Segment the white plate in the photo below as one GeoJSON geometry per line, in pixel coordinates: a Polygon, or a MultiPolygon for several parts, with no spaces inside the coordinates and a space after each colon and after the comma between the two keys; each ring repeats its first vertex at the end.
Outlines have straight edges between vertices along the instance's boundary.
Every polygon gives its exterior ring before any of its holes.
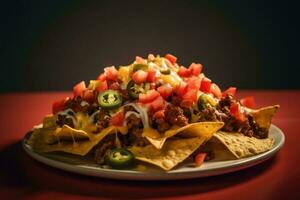
{"type": "Polygon", "coordinates": [[[117,170],[101,168],[94,163],[91,158],[87,158],[68,154],[58,153],[43,154],[34,152],[30,146],[26,144],[28,136],[23,139],[23,147],[28,154],[35,159],[47,165],[57,168],[76,173],[93,176],[116,179],[133,180],[172,180],[196,178],[223,174],[244,169],[262,162],[275,155],[276,152],[283,146],[285,139],[283,132],[276,126],[272,125],[270,128],[269,137],[274,138],[275,141],[273,147],[268,151],[258,155],[237,160],[210,162],[206,162],[198,168],[188,166],[188,164],[182,165],[173,170],[166,172],[153,168],[145,172],[130,170],[117,170]]]}

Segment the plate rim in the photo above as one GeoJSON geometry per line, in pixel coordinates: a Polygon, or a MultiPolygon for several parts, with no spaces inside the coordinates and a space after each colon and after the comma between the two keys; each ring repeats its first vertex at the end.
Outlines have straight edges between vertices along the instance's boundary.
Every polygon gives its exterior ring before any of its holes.
{"type": "MultiPolygon", "coordinates": [[[[73,164],[64,162],[51,158],[50,158],[32,150],[32,148],[25,142],[28,138],[28,134],[25,135],[22,141],[22,146],[26,153],[34,159],[44,164],[58,169],[75,173],[85,175],[96,177],[100,177],[112,179],[127,180],[172,180],[189,179],[196,178],[219,175],[232,172],[241,170],[258,164],[274,156],[283,146],[285,142],[285,136],[282,130],[276,126],[272,124],[270,127],[270,132],[272,128],[278,135],[281,140],[279,140],[277,145],[272,147],[272,149],[257,155],[245,158],[239,159],[238,162],[228,163],[231,161],[215,161],[218,162],[224,162],[222,166],[213,166],[207,169],[195,168],[191,168],[191,170],[186,171],[182,171],[176,170],[172,171],[144,172],[129,170],[118,170],[99,168],[94,167],[85,165],[76,165],[75,168],[73,164]],[[116,171],[119,175],[115,176],[116,171]]],[[[233,161],[238,161],[236,160],[230,160],[233,161]]]]}

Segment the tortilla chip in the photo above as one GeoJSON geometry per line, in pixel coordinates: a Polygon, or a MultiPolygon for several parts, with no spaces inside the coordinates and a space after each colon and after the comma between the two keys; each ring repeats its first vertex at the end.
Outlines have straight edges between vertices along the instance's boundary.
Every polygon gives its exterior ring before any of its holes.
{"type": "Polygon", "coordinates": [[[279,105],[275,105],[273,106],[263,107],[263,108],[256,110],[250,110],[250,112],[254,118],[254,119],[258,124],[261,128],[269,128],[271,124],[272,118],[280,106],[279,105]]]}
{"type": "Polygon", "coordinates": [[[71,141],[58,140],[58,143],[51,144],[51,140],[55,137],[53,133],[58,131],[57,136],[63,129],[61,128],[56,130],[45,128],[35,129],[32,134],[29,140],[28,139],[28,144],[35,150],[41,152],[47,152],[60,151],[79,155],[84,156],[107,135],[117,132],[117,128],[112,126],[102,130],[101,132],[94,134],[93,133],[89,134],[85,132],[82,136],[83,131],[74,129],[70,129],[70,128],[66,126],[65,129],[67,133],[73,134],[71,141]],[[78,140],[81,139],[78,136],[82,137],[84,135],[88,135],[90,139],[86,140],[78,140]]]}
{"type": "Polygon", "coordinates": [[[206,139],[205,137],[196,137],[192,138],[188,138],[172,139],[166,141],[162,149],[158,149],[152,145],[148,145],[144,147],[133,146],[133,147],[129,149],[134,155],[136,159],[155,165],[167,171],[170,170],[190,156],[206,139]]]}
{"type": "Polygon", "coordinates": [[[204,137],[208,140],[212,135],[212,134],[219,130],[224,124],[223,122],[197,122],[199,123],[195,123],[189,124],[183,127],[179,127],[175,126],[168,130],[159,138],[154,138],[146,137],[149,142],[155,147],[158,149],[162,148],[167,139],[178,134],[180,134],[180,136],[187,137],[204,137]]]}
{"type": "Polygon", "coordinates": [[[225,160],[238,159],[255,155],[262,153],[271,149],[275,140],[271,138],[262,139],[258,139],[254,137],[248,137],[241,133],[231,133],[219,131],[219,132],[215,133],[211,140],[206,143],[206,147],[214,152],[215,160],[225,160]]]}

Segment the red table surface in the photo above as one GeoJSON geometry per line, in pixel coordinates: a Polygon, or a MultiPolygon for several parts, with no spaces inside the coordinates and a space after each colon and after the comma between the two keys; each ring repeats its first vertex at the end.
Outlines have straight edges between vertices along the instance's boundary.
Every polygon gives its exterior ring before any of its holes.
{"type": "Polygon", "coordinates": [[[1,108],[0,119],[1,134],[0,139],[0,179],[0,193],[1,199],[73,199],[108,199],[112,198],[119,199],[127,198],[178,199],[190,200],[195,199],[282,199],[286,198],[300,199],[300,154],[299,129],[300,125],[299,108],[300,91],[251,91],[240,91],[240,96],[252,95],[256,98],[257,106],[280,104],[281,107],[272,122],[282,129],[286,136],[286,143],[276,156],[263,163],[247,169],[223,175],[189,180],[173,181],[124,181],[84,176],[71,173],[49,167],[34,160],[22,150],[21,141],[24,135],[33,125],[41,123],[43,116],[51,111],[51,102],[64,97],[70,93],[63,92],[0,94],[0,101],[1,108]]]}

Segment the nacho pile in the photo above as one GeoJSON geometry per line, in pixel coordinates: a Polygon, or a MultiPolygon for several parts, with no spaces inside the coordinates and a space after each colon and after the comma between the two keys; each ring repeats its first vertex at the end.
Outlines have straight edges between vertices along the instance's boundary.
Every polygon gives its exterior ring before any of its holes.
{"type": "Polygon", "coordinates": [[[147,58],[136,57],[135,61],[128,65],[116,67],[115,66],[105,67],[103,72],[95,80],[91,80],[87,86],[83,80],[73,87],[73,96],[64,98],[53,103],[52,108],[52,113],[44,118],[42,127],[33,129],[28,143],[35,151],[44,153],[57,152],[63,152],[80,156],[94,155],[95,162],[102,166],[108,166],[115,169],[134,169],[138,161],[147,163],[167,171],[173,169],[184,161],[194,159],[196,168],[205,161],[237,159],[258,154],[270,150],[274,141],[268,135],[272,118],[279,107],[278,105],[255,109],[254,97],[236,98],[236,87],[231,87],[222,92],[216,83],[212,82],[202,71],[203,66],[198,63],[192,63],[188,68],[178,64],[175,56],[168,54],[162,57],[149,54],[147,58]]]}

